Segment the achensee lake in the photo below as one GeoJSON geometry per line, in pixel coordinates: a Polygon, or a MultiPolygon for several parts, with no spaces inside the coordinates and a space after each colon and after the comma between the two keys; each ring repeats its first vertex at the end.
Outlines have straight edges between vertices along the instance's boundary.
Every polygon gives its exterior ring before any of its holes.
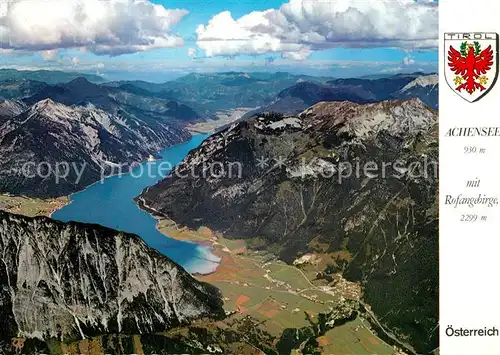
{"type": "Polygon", "coordinates": [[[171,239],[160,233],[156,228],[156,219],[146,212],[139,208],[133,199],[141,193],[144,188],[153,185],[165,175],[165,168],[171,165],[175,166],[186,156],[189,151],[199,146],[208,135],[196,135],[185,143],[173,146],[160,152],[162,158],[153,162],[146,162],[136,167],[126,174],[109,177],[70,197],[73,202],[52,214],[52,218],[64,221],[75,221],[89,223],[95,223],[122,231],[137,234],[151,246],[181,265],[188,271],[192,273],[208,273],[214,271],[218,264],[219,258],[211,253],[210,248],[192,243],[171,239]]]}

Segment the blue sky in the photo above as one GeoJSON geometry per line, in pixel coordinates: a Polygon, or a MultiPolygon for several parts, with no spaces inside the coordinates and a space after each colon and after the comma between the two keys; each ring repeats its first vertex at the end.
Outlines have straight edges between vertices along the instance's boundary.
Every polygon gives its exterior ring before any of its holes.
{"type": "MultiPolygon", "coordinates": [[[[310,5],[309,0],[295,0],[295,11],[279,8],[289,1],[267,0],[242,1],[192,0],[152,0],[153,4],[163,5],[167,9],[181,9],[189,11],[177,24],[168,28],[168,35],[183,39],[183,45],[116,55],[102,54],[85,44],[51,43],[49,48],[43,39],[40,45],[51,50],[47,52],[32,50],[33,40],[23,42],[14,49],[5,48],[4,53],[0,52],[1,66],[28,69],[42,68],[94,72],[113,80],[126,78],[162,81],[193,71],[208,72],[233,70],[244,71],[268,71],[283,70],[315,75],[326,75],[342,77],[381,73],[421,71],[430,72],[437,71],[438,50],[427,43],[433,39],[432,31],[419,35],[424,31],[408,26],[407,33],[390,27],[403,27],[407,24],[388,20],[380,25],[373,11],[392,11],[390,0],[348,0],[360,15],[359,30],[355,21],[337,31],[336,22],[351,21],[354,15],[345,10],[346,17],[338,18],[335,12],[325,14],[325,8],[313,8],[296,12],[297,2],[304,8],[310,5]],[[272,12],[273,28],[266,33],[257,28],[260,20],[266,24],[267,15],[259,15],[252,24],[239,20],[242,16],[275,8],[272,12]],[[240,28],[256,38],[252,45],[230,45],[226,32],[238,32],[240,28]],[[331,18],[331,24],[327,26],[328,33],[338,31],[337,38],[327,37],[307,43],[303,39],[327,33],[320,27],[331,18]],[[214,20],[213,28],[206,28],[202,34],[195,32],[199,25],[207,25],[214,16],[225,11],[230,11],[230,18],[214,20]],[[374,21],[369,26],[381,26],[380,30],[370,38],[366,39],[368,32],[357,37],[357,32],[363,32],[364,21],[374,21]],[[277,39],[271,33],[281,30],[280,26],[297,36],[277,39]],[[386,9],[379,10],[377,1],[388,2],[386,9]],[[307,26],[320,28],[312,36],[307,26]],[[261,46],[262,38],[275,44],[261,46]],[[212,43],[210,39],[220,36],[221,42],[212,43]],[[203,35],[210,40],[203,42],[197,42],[203,35]],[[195,55],[188,55],[188,48],[194,51],[195,55]],[[28,43],[29,48],[23,48],[22,43],[28,43]],[[372,2],[373,10],[366,4],[372,2]],[[283,18],[290,22],[283,25],[283,18]],[[337,43],[340,37],[344,43],[337,43]],[[286,45],[293,45],[292,50],[286,45]],[[378,41],[382,43],[371,46],[378,41]]],[[[387,13],[389,19],[407,10],[395,9],[396,15],[387,13]]],[[[51,33],[65,30],[48,28],[51,33]]],[[[12,34],[19,28],[8,28],[12,34]]],[[[419,25],[422,21],[417,19],[414,23],[419,25]]],[[[438,25],[436,20],[428,26],[438,25]]],[[[90,0],[66,0],[77,2],[90,0]]],[[[333,4],[336,0],[324,0],[333,4]]],[[[430,17],[423,13],[424,20],[430,17]]],[[[154,21],[158,19],[147,19],[143,21],[154,21]]],[[[345,11],[337,6],[337,11],[345,11]]],[[[96,37],[93,43],[101,39],[96,37]]]]}

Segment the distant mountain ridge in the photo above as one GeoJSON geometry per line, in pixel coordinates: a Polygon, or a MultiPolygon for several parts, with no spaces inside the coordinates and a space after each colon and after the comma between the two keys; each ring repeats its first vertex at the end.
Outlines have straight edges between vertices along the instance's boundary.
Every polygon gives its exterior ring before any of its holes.
{"type": "Polygon", "coordinates": [[[217,112],[242,107],[248,108],[259,107],[252,113],[270,111],[288,114],[296,114],[308,107],[321,101],[338,101],[347,100],[359,103],[366,103],[392,99],[418,97],[432,108],[437,109],[437,90],[426,91],[421,88],[415,91],[410,91],[400,95],[399,91],[406,85],[420,77],[429,76],[421,72],[391,75],[374,75],[358,78],[338,79],[291,74],[284,72],[269,73],[249,72],[224,72],[222,73],[192,73],[174,80],[163,83],[153,83],[142,81],[126,81],[108,82],[93,86],[92,80],[73,79],[47,88],[44,83],[29,81],[4,83],[0,82],[0,97],[11,98],[31,97],[31,103],[47,98],[67,104],[81,104],[77,101],[91,100],[103,109],[110,104],[102,98],[111,96],[122,104],[128,104],[132,101],[132,106],[142,103],[141,110],[146,110],[145,106],[161,107],[167,104],[177,105],[176,112],[163,110],[179,120],[191,120],[215,118],[217,112]]]}
{"type": "Polygon", "coordinates": [[[86,78],[79,77],[65,84],[44,87],[35,94],[24,99],[26,103],[31,104],[48,98],[66,105],[83,105],[90,103],[113,114],[120,112],[123,114],[127,113],[132,116],[136,115],[143,119],[149,117],[154,120],[162,120],[160,121],[173,120],[186,121],[199,119],[199,115],[189,107],[172,100],[165,99],[152,96],[144,96],[145,93],[138,94],[112,87],[97,85],[90,82],[86,78]]]}
{"type": "Polygon", "coordinates": [[[29,80],[20,80],[10,79],[8,80],[0,81],[0,100],[5,99],[22,99],[31,96],[35,94],[49,85],[41,81],[29,80]]]}
{"type": "Polygon", "coordinates": [[[395,98],[401,99],[405,99],[413,97],[417,97],[434,109],[438,109],[439,105],[439,78],[438,74],[432,74],[428,75],[420,76],[414,80],[409,83],[404,87],[400,90],[390,95],[395,98]]]}
{"type": "Polygon", "coordinates": [[[401,99],[418,98],[428,105],[433,109],[437,109],[438,95],[438,83],[431,87],[415,84],[414,89],[403,92],[401,90],[412,82],[424,82],[425,78],[434,76],[421,73],[414,73],[412,74],[400,74],[379,78],[359,78],[337,79],[328,81],[323,83],[313,82],[301,82],[294,85],[281,91],[272,102],[266,105],[248,113],[245,117],[245,119],[261,112],[273,112],[285,114],[297,114],[310,106],[322,101],[351,101],[357,103],[372,103],[392,99],[401,99]]]}
{"type": "Polygon", "coordinates": [[[86,78],[88,80],[95,83],[101,83],[106,82],[104,78],[98,75],[75,72],[52,70],[32,70],[0,69],[0,81],[21,81],[26,80],[43,82],[50,85],[53,84],[65,83],[80,77],[86,78]]]}
{"type": "Polygon", "coordinates": [[[307,81],[320,83],[333,79],[328,77],[316,77],[304,75],[296,75],[284,72],[268,73],[251,72],[247,73],[241,72],[226,72],[224,73],[192,73],[172,81],[160,84],[137,81],[128,81],[107,83],[106,85],[134,91],[138,89],[148,91],[154,96],[179,101],[191,107],[205,117],[212,117],[217,111],[244,107],[255,107],[264,105],[271,101],[279,92],[301,81],[307,81]]]}

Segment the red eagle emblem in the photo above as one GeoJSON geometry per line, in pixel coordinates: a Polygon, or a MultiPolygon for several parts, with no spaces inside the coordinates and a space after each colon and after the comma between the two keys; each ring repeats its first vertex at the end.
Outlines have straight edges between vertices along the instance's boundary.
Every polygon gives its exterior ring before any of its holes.
{"type": "Polygon", "coordinates": [[[475,41],[472,45],[463,41],[460,47],[460,51],[457,50],[450,45],[448,53],[448,65],[452,72],[457,75],[454,79],[455,89],[459,92],[463,89],[470,94],[472,94],[478,89],[481,91],[487,90],[485,86],[488,84],[488,78],[484,75],[492,68],[493,62],[493,51],[490,44],[486,49],[482,50],[479,42],[475,41]]]}

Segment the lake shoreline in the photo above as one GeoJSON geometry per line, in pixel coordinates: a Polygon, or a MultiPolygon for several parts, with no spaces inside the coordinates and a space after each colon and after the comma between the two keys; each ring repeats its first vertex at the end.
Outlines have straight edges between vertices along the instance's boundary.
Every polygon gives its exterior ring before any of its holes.
{"type": "Polygon", "coordinates": [[[153,208],[147,205],[141,196],[137,196],[134,200],[138,208],[149,214],[156,219],[155,229],[160,233],[166,237],[185,242],[196,244],[204,248],[209,248],[211,253],[215,256],[219,258],[218,262],[206,259],[205,260],[218,265],[213,271],[206,273],[197,272],[191,273],[193,275],[206,276],[217,272],[217,269],[222,265],[223,257],[217,249],[215,244],[215,240],[206,240],[184,237],[186,238],[179,237],[179,232],[185,230],[192,231],[186,227],[179,229],[176,222],[165,216],[153,208]],[[161,230],[160,225],[162,221],[169,221],[175,225],[175,228],[171,228],[170,233],[161,230]]]}
{"type": "Polygon", "coordinates": [[[164,216],[157,216],[157,222],[156,227],[159,232],[167,237],[181,241],[197,244],[201,246],[210,248],[212,254],[220,258],[217,267],[211,273],[192,273],[193,276],[205,277],[218,273],[220,268],[224,268],[229,251],[225,251],[222,245],[218,243],[217,233],[206,227],[201,227],[196,231],[185,226],[180,226],[173,220],[164,216]]]}
{"type": "MultiPolygon", "coordinates": [[[[47,217],[52,218],[53,213],[54,213],[68,205],[72,203],[73,201],[72,197],[75,195],[83,192],[95,185],[99,183],[103,183],[107,179],[117,176],[125,176],[131,173],[130,168],[129,171],[108,175],[101,179],[97,180],[81,189],[71,193],[67,195],[56,197],[54,199],[62,198],[66,198],[70,201],[65,205],[52,211],[47,217]]],[[[183,141],[163,148],[159,151],[152,154],[155,158],[160,159],[161,157],[160,152],[171,147],[185,143],[190,140],[196,135],[188,131],[192,135],[183,141]]],[[[148,157],[144,157],[141,161],[137,162],[132,162],[130,166],[135,163],[141,165],[149,162],[148,157]]]]}
{"type": "Polygon", "coordinates": [[[205,139],[207,135],[195,135],[185,142],[166,148],[158,153],[162,158],[153,162],[144,161],[141,165],[130,171],[106,177],[69,196],[70,203],[62,208],[52,212],[50,217],[57,220],[99,224],[106,227],[137,235],[150,246],[171,259],[192,274],[206,275],[216,270],[220,261],[220,257],[212,253],[212,244],[187,242],[183,242],[162,233],[156,228],[157,220],[163,216],[141,200],[141,193],[165,177],[160,171],[162,161],[168,161],[174,166],[180,163],[190,151],[198,146],[205,139]]]}

